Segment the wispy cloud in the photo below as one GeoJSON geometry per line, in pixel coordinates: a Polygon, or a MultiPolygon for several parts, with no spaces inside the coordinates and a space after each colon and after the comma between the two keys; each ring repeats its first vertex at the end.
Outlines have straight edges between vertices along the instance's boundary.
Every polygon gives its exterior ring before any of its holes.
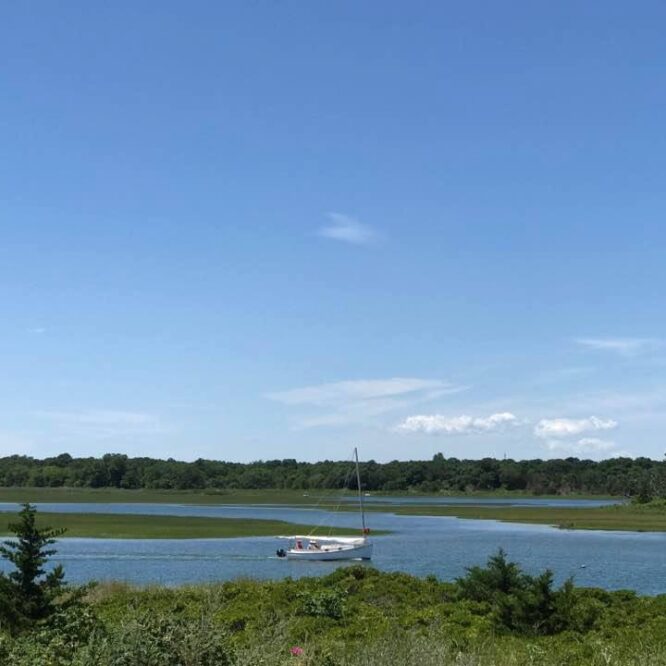
{"type": "Polygon", "coordinates": [[[52,428],[61,433],[88,437],[96,439],[105,439],[159,433],[165,430],[158,417],[154,414],[139,412],[104,410],[88,410],[84,411],[42,411],[33,413],[35,417],[49,422],[52,428]]]}
{"type": "Polygon", "coordinates": [[[572,455],[589,457],[610,456],[616,457],[621,456],[628,456],[627,452],[619,450],[617,444],[613,441],[590,437],[570,441],[566,440],[551,440],[547,442],[546,447],[553,452],[564,453],[572,455]]]}
{"type": "Polygon", "coordinates": [[[519,419],[513,414],[509,412],[494,413],[487,417],[473,417],[466,415],[450,417],[439,414],[409,416],[397,426],[396,430],[407,433],[418,433],[450,435],[456,435],[476,433],[491,433],[519,424],[519,419]]]}
{"type": "Polygon", "coordinates": [[[359,423],[402,408],[407,409],[418,403],[434,399],[438,397],[463,391],[466,387],[439,380],[413,378],[396,377],[384,379],[371,379],[353,380],[322,384],[269,393],[266,397],[290,407],[307,411],[305,415],[301,414],[297,425],[302,428],[359,423]]]}
{"type": "Polygon", "coordinates": [[[329,224],[320,228],[318,231],[319,236],[329,239],[356,245],[367,245],[377,240],[378,236],[376,232],[370,227],[361,223],[352,217],[338,213],[328,213],[329,224]]]}
{"type": "Polygon", "coordinates": [[[289,405],[302,404],[324,405],[349,400],[368,400],[406,394],[426,390],[449,388],[453,386],[449,383],[437,380],[395,377],[397,378],[352,380],[310,386],[279,392],[268,393],[269,398],[289,405]]]}
{"type": "Polygon", "coordinates": [[[658,386],[649,390],[632,392],[607,390],[573,396],[567,407],[593,411],[611,411],[615,414],[622,413],[623,421],[629,418],[643,417],[647,415],[666,415],[666,386],[658,386]]]}
{"type": "Polygon", "coordinates": [[[536,386],[570,383],[575,382],[594,373],[596,369],[592,366],[577,366],[573,367],[563,367],[541,372],[532,383],[536,386]]]}
{"type": "Polygon", "coordinates": [[[542,419],[535,425],[534,434],[541,439],[554,439],[574,437],[589,432],[609,430],[616,428],[618,423],[611,419],[601,419],[595,416],[587,418],[576,419],[566,418],[542,419]]]}
{"type": "Polygon", "coordinates": [[[44,327],[33,327],[27,329],[27,332],[32,335],[42,335],[46,333],[47,331],[48,330],[44,327]]]}
{"type": "Polygon", "coordinates": [[[625,356],[631,356],[655,351],[664,346],[664,341],[660,339],[656,338],[624,337],[613,337],[591,338],[584,337],[574,339],[577,344],[590,349],[615,353],[625,356]]]}

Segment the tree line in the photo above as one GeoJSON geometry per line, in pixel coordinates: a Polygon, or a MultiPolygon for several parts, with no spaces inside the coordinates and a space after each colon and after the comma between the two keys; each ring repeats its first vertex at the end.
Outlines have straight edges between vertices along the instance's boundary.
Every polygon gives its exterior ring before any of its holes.
{"type": "MultiPolygon", "coordinates": [[[[110,453],[100,457],[75,458],[66,453],[42,459],[17,455],[0,458],[0,487],[56,487],[203,490],[262,489],[286,489],[303,490],[356,488],[350,461],[298,462],[294,459],[271,460],[240,463],[201,459],[191,462],[143,457],[131,458],[122,454],[110,453]]],[[[430,460],[395,461],[379,463],[372,460],[360,463],[364,491],[448,493],[488,491],[520,491],[533,494],[566,494],[579,493],[621,495],[645,498],[666,497],[666,462],[642,457],[634,459],[625,457],[596,461],[574,458],[543,460],[484,459],[466,460],[446,458],[439,452],[430,460]]]]}

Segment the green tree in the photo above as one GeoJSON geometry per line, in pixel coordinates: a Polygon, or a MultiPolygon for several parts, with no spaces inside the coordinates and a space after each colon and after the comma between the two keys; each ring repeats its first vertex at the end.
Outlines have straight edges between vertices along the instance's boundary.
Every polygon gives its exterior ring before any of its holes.
{"type": "Polygon", "coordinates": [[[64,572],[60,564],[47,573],[45,567],[48,560],[57,550],[50,548],[65,530],[58,530],[47,527],[39,529],[36,524],[36,508],[26,502],[19,514],[19,521],[9,525],[9,529],[16,535],[15,539],[4,541],[0,548],[0,556],[14,565],[15,570],[8,574],[0,573],[0,621],[13,631],[49,618],[57,609],[55,602],[67,589],[64,579],[64,572]]]}
{"type": "Polygon", "coordinates": [[[654,498],[654,481],[651,474],[647,472],[644,472],[639,481],[638,492],[636,499],[636,503],[643,504],[650,503],[654,498]]]}
{"type": "Polygon", "coordinates": [[[549,570],[536,577],[524,573],[517,564],[508,561],[505,553],[501,548],[497,553],[489,558],[485,567],[474,566],[468,569],[466,576],[456,581],[462,597],[474,601],[488,604],[493,612],[497,629],[525,635],[540,635],[556,633],[567,628],[573,587],[569,580],[560,590],[553,589],[553,573],[549,570]]]}

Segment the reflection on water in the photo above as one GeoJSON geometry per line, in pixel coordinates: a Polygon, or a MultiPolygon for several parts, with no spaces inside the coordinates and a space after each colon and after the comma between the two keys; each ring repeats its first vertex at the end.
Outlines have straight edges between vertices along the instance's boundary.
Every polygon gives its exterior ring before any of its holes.
{"type": "MultiPolygon", "coordinates": [[[[422,576],[430,573],[449,580],[464,574],[466,567],[482,563],[500,547],[527,570],[535,574],[547,567],[553,570],[559,582],[572,575],[577,584],[612,589],[627,588],[650,594],[666,593],[666,534],[559,530],[551,527],[467,520],[448,517],[404,516],[373,512],[369,517],[372,528],[392,531],[391,535],[376,537],[372,563],[366,565],[389,571],[404,571],[422,576]]],[[[75,582],[91,580],[124,580],[136,583],[176,584],[224,580],[238,577],[271,578],[307,576],[325,574],[349,563],[323,562],[304,562],[279,559],[274,555],[279,542],[272,538],[157,540],[73,539],[60,540],[56,559],[64,565],[69,579],[75,582]]],[[[358,529],[358,515],[346,512],[335,513],[309,508],[250,506],[199,506],[128,504],[38,504],[39,511],[121,513],[278,519],[307,524],[338,525],[358,529]]],[[[13,510],[17,505],[0,504],[0,510],[13,510]]]]}

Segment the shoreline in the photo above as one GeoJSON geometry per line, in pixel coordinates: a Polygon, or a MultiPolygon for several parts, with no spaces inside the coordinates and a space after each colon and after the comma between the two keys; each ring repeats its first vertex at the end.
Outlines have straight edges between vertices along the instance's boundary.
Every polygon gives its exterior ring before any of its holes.
{"type": "MultiPolygon", "coordinates": [[[[275,537],[292,533],[309,533],[317,529],[317,525],[307,525],[278,520],[157,515],[137,514],[93,513],[74,513],[40,512],[37,521],[38,526],[67,530],[57,539],[80,538],[119,539],[216,539],[266,537],[275,537]]],[[[2,511],[0,515],[0,537],[12,536],[6,525],[16,520],[17,513],[2,511]]],[[[353,530],[349,528],[336,527],[326,529],[331,536],[348,536],[353,530]]],[[[388,532],[377,531],[373,533],[380,536],[388,532]]]]}
{"type": "MultiPolygon", "coordinates": [[[[666,506],[626,504],[626,498],[566,496],[537,496],[520,493],[469,494],[455,495],[373,494],[371,502],[366,502],[365,507],[367,513],[379,512],[408,516],[440,516],[474,520],[494,520],[511,523],[541,524],[561,528],[636,532],[666,532],[666,506]],[[618,504],[599,507],[510,506],[511,501],[530,500],[616,500],[618,504]],[[470,500],[463,504],[394,503],[399,498],[470,500]],[[505,500],[507,504],[482,505],[488,499],[505,500]]],[[[215,493],[195,491],[55,488],[15,488],[0,488],[0,503],[15,503],[110,504],[149,504],[203,506],[277,506],[307,509],[338,510],[346,513],[357,509],[350,502],[336,500],[332,490],[314,494],[308,492],[276,490],[238,490],[215,493]]],[[[104,538],[107,534],[80,517],[96,515],[95,521],[106,520],[103,526],[112,528],[107,538],[214,538],[222,531],[221,539],[237,536],[271,536],[277,534],[275,524],[282,525],[281,532],[290,531],[283,521],[252,519],[257,531],[253,535],[227,521],[251,522],[236,518],[149,516],[142,514],[88,513],[84,510],[74,513],[61,513],[62,516],[78,516],[75,526],[63,520],[60,525],[71,528],[69,536],[91,536],[104,538]],[[137,521],[131,525],[114,526],[123,516],[126,522],[137,521]],[[80,524],[85,533],[74,532],[80,524]]],[[[47,512],[50,517],[59,514],[47,512]]],[[[12,513],[6,509],[2,513],[12,513]]]]}
{"type": "MultiPolygon", "coordinates": [[[[327,500],[333,502],[340,493],[340,489],[294,490],[270,489],[192,490],[94,488],[56,487],[33,487],[13,486],[0,488],[0,502],[68,502],[77,503],[96,502],[119,503],[171,503],[208,505],[229,504],[269,504],[284,503],[290,505],[309,505],[327,500]]],[[[503,491],[497,492],[447,493],[383,492],[371,492],[370,497],[376,500],[384,498],[388,500],[397,498],[412,499],[432,498],[443,499],[488,499],[597,500],[602,501],[606,500],[627,501],[625,497],[620,496],[585,494],[554,495],[550,494],[537,495],[518,491],[503,491]]],[[[355,493],[350,492],[345,496],[355,497],[355,493]]]]}

